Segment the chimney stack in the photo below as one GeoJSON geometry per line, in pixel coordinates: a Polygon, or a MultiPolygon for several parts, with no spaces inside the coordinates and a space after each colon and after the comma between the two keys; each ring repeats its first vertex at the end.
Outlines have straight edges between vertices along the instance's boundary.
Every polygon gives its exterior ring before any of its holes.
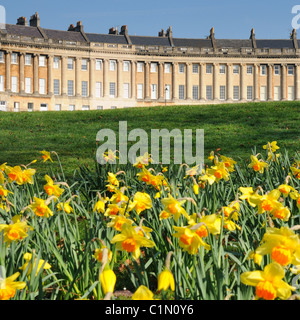
{"type": "Polygon", "coordinates": [[[291,34],[291,39],[293,40],[293,44],[295,49],[298,49],[298,45],[297,34],[296,29],[293,29],[293,30],[291,34]]]}
{"type": "Polygon", "coordinates": [[[111,34],[118,35],[119,33],[117,28],[116,28],[113,27],[109,29],[109,34],[111,34]]]}
{"type": "Polygon", "coordinates": [[[158,34],[159,37],[165,37],[166,35],[165,31],[163,30],[165,29],[161,29],[161,30],[158,34]]]}
{"type": "Polygon", "coordinates": [[[22,25],[27,26],[28,25],[27,22],[27,18],[23,16],[24,17],[19,17],[17,20],[17,25],[22,25]]]}
{"type": "Polygon", "coordinates": [[[30,26],[35,27],[40,27],[40,19],[38,13],[36,12],[35,14],[31,16],[30,21],[30,26]]]}
{"type": "Polygon", "coordinates": [[[255,34],[254,28],[252,28],[251,31],[250,39],[252,40],[252,46],[254,49],[257,48],[255,34]]]}
{"type": "Polygon", "coordinates": [[[128,35],[128,32],[127,25],[123,25],[121,28],[120,34],[123,35],[128,35]]]}

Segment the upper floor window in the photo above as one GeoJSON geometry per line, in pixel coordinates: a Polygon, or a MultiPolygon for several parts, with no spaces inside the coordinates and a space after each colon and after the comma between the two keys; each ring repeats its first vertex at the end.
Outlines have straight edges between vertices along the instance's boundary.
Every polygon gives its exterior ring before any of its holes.
{"type": "Polygon", "coordinates": [[[212,64],[207,64],[206,67],[206,74],[212,74],[212,64]]]}
{"type": "Polygon", "coordinates": [[[128,61],[124,61],[123,64],[123,71],[125,72],[129,72],[130,64],[130,62],[128,61]]]}
{"type": "Polygon", "coordinates": [[[67,65],[67,69],[69,70],[73,70],[74,66],[74,59],[72,58],[68,58],[67,65]]]}
{"type": "Polygon", "coordinates": [[[193,64],[192,67],[192,72],[194,73],[198,73],[199,71],[199,65],[197,64],[193,64]]]}
{"type": "Polygon", "coordinates": [[[184,73],[184,64],[179,64],[179,73],[184,73]]]}
{"type": "Polygon", "coordinates": [[[25,65],[31,65],[32,56],[30,54],[26,54],[25,57],[25,65]]]}
{"type": "Polygon", "coordinates": [[[16,53],[12,53],[11,56],[11,64],[18,64],[18,54],[16,53]]]}
{"type": "Polygon", "coordinates": [[[46,57],[44,56],[39,56],[39,66],[41,67],[45,67],[46,65],[46,57]]]}
{"type": "Polygon", "coordinates": [[[99,71],[102,69],[102,60],[100,59],[96,59],[96,64],[95,62],[96,68],[96,70],[99,71]]]}
{"type": "Polygon", "coordinates": [[[0,63],[3,63],[4,61],[4,52],[2,51],[0,51],[0,63]]]}
{"type": "Polygon", "coordinates": [[[157,63],[151,63],[151,73],[156,73],[157,71],[157,63]]]}
{"type": "Polygon", "coordinates": [[[288,75],[294,75],[294,66],[292,65],[288,65],[288,75]]]}
{"type": "Polygon", "coordinates": [[[81,70],[83,71],[87,71],[88,69],[88,63],[87,59],[82,59],[81,62],[81,70]]]}
{"type": "Polygon", "coordinates": [[[249,65],[247,67],[247,74],[252,74],[253,72],[253,66],[249,65]]]}
{"type": "Polygon", "coordinates": [[[220,74],[225,74],[226,72],[226,66],[225,65],[221,65],[220,64],[219,69],[220,74]]]}
{"type": "Polygon", "coordinates": [[[144,64],[143,62],[138,62],[137,65],[137,72],[143,72],[143,68],[144,64]]]}
{"type": "Polygon", "coordinates": [[[274,68],[274,74],[276,75],[280,75],[280,65],[275,65],[274,68]]]}
{"type": "Polygon", "coordinates": [[[239,65],[233,65],[233,74],[239,74],[239,65]]]}
{"type": "Polygon", "coordinates": [[[116,69],[116,61],[114,60],[110,60],[109,63],[109,70],[111,71],[115,71],[116,69]]]}
{"type": "Polygon", "coordinates": [[[164,65],[165,73],[170,73],[171,71],[171,64],[169,63],[165,63],[164,65]]]}
{"type": "Polygon", "coordinates": [[[261,65],[261,75],[266,75],[267,73],[267,66],[265,65],[261,65]]]}
{"type": "Polygon", "coordinates": [[[55,69],[59,69],[59,61],[60,61],[59,57],[54,57],[53,60],[53,68],[55,69]]]}

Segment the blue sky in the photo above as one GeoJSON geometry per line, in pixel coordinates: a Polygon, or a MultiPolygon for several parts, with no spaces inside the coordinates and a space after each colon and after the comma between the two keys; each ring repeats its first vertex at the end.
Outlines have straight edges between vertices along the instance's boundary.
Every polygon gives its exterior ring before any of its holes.
{"type": "MultiPolygon", "coordinates": [[[[127,25],[129,34],[134,35],[156,36],[162,28],[166,30],[171,25],[174,37],[197,38],[205,38],[209,33],[210,28],[214,26],[216,38],[249,39],[251,27],[255,27],[256,37],[260,39],[287,39],[292,29],[291,23],[295,14],[292,14],[292,6],[300,5],[300,1],[280,0],[254,0],[250,1],[238,0],[219,0],[209,1],[197,0],[173,1],[153,0],[149,1],[135,0],[114,0],[106,1],[100,0],[96,1],[86,0],[61,1],[56,0],[44,1],[31,0],[21,1],[8,0],[0,1],[0,5],[4,6],[6,10],[6,23],[15,24],[18,17],[23,16],[29,18],[36,11],[40,14],[42,28],[67,30],[69,25],[81,20],[86,32],[99,33],[108,33],[109,28],[116,27],[120,29],[122,25],[127,25]]],[[[298,37],[300,40],[300,31],[298,30],[298,37]]]]}

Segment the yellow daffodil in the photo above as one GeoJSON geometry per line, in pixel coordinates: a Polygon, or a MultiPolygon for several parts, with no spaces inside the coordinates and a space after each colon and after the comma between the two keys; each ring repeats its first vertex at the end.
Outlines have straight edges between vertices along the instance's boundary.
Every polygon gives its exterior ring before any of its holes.
{"type": "Polygon", "coordinates": [[[109,204],[107,207],[107,208],[104,215],[110,217],[110,216],[123,215],[124,217],[125,213],[125,208],[123,208],[117,204],[109,204]]]}
{"type": "Polygon", "coordinates": [[[270,143],[269,141],[265,146],[264,144],[263,149],[268,150],[274,153],[275,152],[279,149],[281,148],[277,146],[277,141],[273,141],[273,142],[270,143]]]}
{"type": "Polygon", "coordinates": [[[26,283],[25,282],[15,281],[20,275],[20,273],[18,272],[7,278],[3,279],[0,276],[0,300],[8,300],[14,297],[16,293],[17,290],[21,290],[25,288],[26,287],[26,283]]]}
{"type": "Polygon", "coordinates": [[[70,206],[69,202],[64,202],[66,203],[61,202],[57,204],[57,209],[59,212],[63,211],[67,213],[67,214],[71,214],[69,213],[73,212],[73,208],[70,206]]]}
{"type": "Polygon", "coordinates": [[[283,221],[288,221],[291,215],[291,213],[288,207],[284,207],[280,202],[279,204],[274,207],[274,208],[270,213],[273,217],[279,219],[283,221]]]}
{"type": "Polygon", "coordinates": [[[241,187],[240,186],[239,191],[243,194],[238,198],[242,200],[247,200],[248,203],[253,207],[257,206],[256,205],[256,204],[251,202],[250,200],[251,196],[254,196],[255,194],[255,192],[254,192],[252,187],[241,187]]]}
{"type": "Polygon", "coordinates": [[[278,189],[282,194],[285,198],[288,197],[288,196],[291,191],[295,191],[295,189],[293,187],[286,184],[283,184],[279,186],[278,189]]]}
{"type": "Polygon", "coordinates": [[[135,292],[132,297],[132,300],[154,300],[154,295],[151,290],[149,290],[146,286],[142,285],[135,291],[135,292]]]}
{"type": "Polygon", "coordinates": [[[210,184],[208,185],[212,185],[215,181],[216,183],[216,179],[217,179],[214,174],[210,174],[209,171],[209,169],[205,171],[207,172],[203,174],[200,178],[201,181],[205,183],[206,181],[210,184]]]}
{"type": "Polygon", "coordinates": [[[64,189],[62,189],[57,185],[59,184],[55,184],[53,180],[52,180],[50,176],[46,175],[45,174],[45,179],[47,183],[44,187],[45,192],[50,196],[55,195],[53,196],[59,197],[64,191],[64,189]]]}
{"type": "Polygon", "coordinates": [[[116,282],[116,276],[113,270],[111,270],[108,266],[108,264],[106,264],[106,266],[100,275],[100,280],[102,288],[104,295],[105,295],[110,292],[111,293],[113,293],[116,282]]]}
{"type": "Polygon", "coordinates": [[[173,226],[174,230],[177,232],[173,234],[174,237],[179,238],[179,246],[184,250],[182,251],[186,251],[190,254],[193,255],[197,253],[200,246],[204,246],[205,249],[210,250],[210,246],[203,241],[201,237],[199,237],[195,230],[191,230],[191,226],[187,227],[181,227],[173,226]]]}
{"type": "Polygon", "coordinates": [[[135,164],[134,162],[133,166],[140,169],[145,168],[143,167],[150,165],[148,164],[154,162],[151,156],[147,153],[144,154],[144,155],[137,158],[136,159],[135,164]]]}
{"type": "Polygon", "coordinates": [[[293,191],[295,192],[291,192],[290,195],[291,199],[296,200],[296,204],[299,209],[300,209],[300,195],[298,191],[293,191]]]}
{"type": "Polygon", "coordinates": [[[32,264],[32,254],[30,253],[25,253],[23,257],[24,260],[26,261],[25,264],[21,267],[18,269],[25,271],[29,264],[28,272],[27,270],[27,276],[31,276],[30,275],[33,267],[33,271],[36,267],[37,268],[35,276],[36,274],[36,277],[41,268],[43,268],[43,270],[50,269],[51,267],[51,265],[43,260],[41,259],[37,261],[37,259],[36,258],[32,264]],[[36,266],[37,264],[37,267],[36,266]]]}
{"type": "Polygon", "coordinates": [[[241,281],[243,284],[256,287],[255,297],[256,299],[273,300],[277,298],[283,300],[287,300],[291,295],[291,291],[296,289],[282,280],[285,275],[284,269],[277,263],[271,263],[265,267],[263,271],[259,271],[245,272],[241,275],[241,281]]]}
{"type": "Polygon", "coordinates": [[[27,237],[28,236],[27,232],[30,230],[33,230],[33,228],[29,226],[28,226],[26,221],[21,221],[21,215],[17,215],[12,218],[12,220],[11,224],[7,225],[3,224],[0,225],[0,233],[3,232],[4,243],[5,242],[9,244],[14,241],[18,241],[23,239],[27,237]]]}
{"type": "Polygon", "coordinates": [[[290,169],[295,177],[295,178],[300,179],[300,170],[297,166],[297,168],[292,166],[290,169]]]}
{"type": "Polygon", "coordinates": [[[229,179],[229,172],[227,168],[226,167],[224,162],[219,162],[214,166],[213,166],[207,170],[207,171],[209,175],[213,175],[216,178],[215,181],[218,182],[222,179],[223,179],[226,181],[230,180],[229,179]]]}
{"type": "Polygon", "coordinates": [[[32,184],[33,184],[33,176],[36,172],[36,170],[34,169],[27,169],[23,171],[22,170],[20,166],[11,167],[7,166],[5,170],[5,171],[8,176],[8,181],[11,182],[15,181],[18,185],[22,185],[27,183],[32,184]]]}
{"type": "Polygon", "coordinates": [[[119,186],[119,181],[116,176],[116,175],[110,172],[108,174],[108,179],[109,185],[112,185],[118,188],[119,186]]]}
{"type": "Polygon", "coordinates": [[[277,189],[275,189],[270,192],[262,196],[257,194],[250,196],[250,201],[258,206],[258,214],[261,214],[265,212],[270,212],[280,205],[279,201],[278,200],[280,196],[281,192],[277,189]]]}
{"type": "Polygon", "coordinates": [[[9,193],[12,194],[14,193],[10,191],[5,188],[4,187],[0,185],[0,198],[1,196],[3,200],[7,197],[9,193]]]}
{"type": "Polygon", "coordinates": [[[211,155],[207,158],[211,161],[213,161],[215,157],[214,152],[215,151],[211,151],[210,154],[211,155]]]}
{"type": "Polygon", "coordinates": [[[251,251],[248,256],[248,259],[253,259],[254,263],[260,265],[261,265],[263,257],[263,256],[257,253],[255,252],[257,251],[251,251]]]}
{"type": "Polygon", "coordinates": [[[261,160],[258,160],[258,158],[252,155],[251,156],[251,162],[248,166],[248,167],[253,169],[256,172],[263,173],[265,168],[267,168],[270,166],[267,163],[261,160]]]}
{"type": "Polygon", "coordinates": [[[133,257],[136,261],[139,257],[141,252],[140,249],[142,247],[154,247],[155,243],[144,236],[142,232],[137,232],[136,228],[125,223],[124,223],[121,228],[121,233],[115,236],[114,237],[111,241],[112,244],[116,243],[116,246],[117,250],[122,250],[132,254],[133,257]]]}
{"type": "Polygon", "coordinates": [[[112,251],[105,246],[103,246],[100,248],[95,249],[95,252],[93,256],[97,261],[102,262],[103,256],[103,250],[106,249],[108,250],[108,261],[111,262],[113,255],[112,251]]]}
{"type": "Polygon", "coordinates": [[[54,161],[52,160],[50,152],[44,150],[39,152],[42,154],[42,158],[44,163],[49,160],[52,162],[54,161]]]}
{"type": "Polygon", "coordinates": [[[0,173],[0,184],[4,184],[5,182],[5,178],[1,170],[0,173]]]}
{"type": "Polygon", "coordinates": [[[147,193],[143,192],[137,192],[134,196],[133,201],[133,205],[137,214],[139,214],[144,211],[152,208],[152,203],[151,198],[147,193]]]}
{"type": "Polygon", "coordinates": [[[100,200],[96,202],[93,208],[93,211],[99,213],[104,213],[105,211],[105,202],[101,200],[100,200]]]}
{"type": "Polygon", "coordinates": [[[233,172],[234,170],[234,165],[238,163],[231,158],[227,157],[221,155],[221,159],[223,163],[224,162],[226,168],[229,172],[233,172]]]}
{"type": "Polygon", "coordinates": [[[129,198],[125,195],[124,194],[124,193],[118,190],[119,191],[116,191],[114,195],[110,198],[110,202],[113,204],[117,204],[121,202],[124,202],[126,204],[129,200],[129,198]]]}
{"type": "Polygon", "coordinates": [[[50,209],[46,203],[46,201],[42,199],[34,197],[34,202],[28,206],[34,213],[35,215],[39,217],[43,217],[48,218],[49,216],[53,216],[53,212],[50,209]]]}
{"type": "Polygon", "coordinates": [[[175,282],[174,277],[170,270],[169,270],[166,268],[159,274],[158,279],[158,286],[157,290],[160,291],[162,290],[167,291],[170,287],[170,290],[174,291],[175,289],[175,282]]]}
{"type": "Polygon", "coordinates": [[[223,207],[222,208],[222,209],[226,218],[230,218],[235,221],[238,221],[239,216],[239,212],[240,208],[239,207],[239,203],[236,201],[232,202],[227,206],[223,207]]]}
{"type": "Polygon", "coordinates": [[[123,224],[126,224],[130,226],[133,224],[133,221],[129,219],[122,215],[116,215],[118,216],[113,215],[109,217],[111,218],[111,220],[107,225],[107,227],[111,227],[118,231],[121,231],[122,229],[123,224]]]}
{"type": "Polygon", "coordinates": [[[300,241],[298,235],[293,232],[293,231],[286,227],[281,227],[280,229],[276,228],[268,228],[262,239],[262,244],[256,249],[256,253],[262,255],[270,254],[272,260],[283,266],[290,264],[296,265],[300,264],[300,241]]]}
{"type": "Polygon", "coordinates": [[[116,153],[117,151],[108,150],[108,152],[107,152],[102,155],[105,162],[108,163],[114,163],[116,159],[120,159],[116,156],[116,153]]]}
{"type": "Polygon", "coordinates": [[[176,224],[181,215],[182,215],[188,219],[189,219],[189,217],[186,211],[182,206],[186,201],[187,200],[181,200],[179,201],[173,198],[173,197],[170,193],[168,197],[169,198],[162,199],[161,202],[162,203],[164,207],[163,211],[165,211],[173,216],[176,224]]]}

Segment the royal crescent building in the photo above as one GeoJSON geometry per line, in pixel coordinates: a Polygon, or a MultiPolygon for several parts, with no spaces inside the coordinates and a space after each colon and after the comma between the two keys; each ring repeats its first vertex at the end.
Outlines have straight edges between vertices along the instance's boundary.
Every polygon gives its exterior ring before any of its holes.
{"type": "Polygon", "coordinates": [[[41,28],[39,14],[35,13],[27,23],[26,17],[20,17],[15,24],[7,24],[0,31],[0,111],[44,111],[91,110],[172,105],[194,105],[224,103],[300,100],[300,54],[299,43],[295,30],[285,39],[256,39],[253,28],[248,39],[216,39],[213,27],[207,37],[202,39],[184,38],[175,38],[170,26],[166,31],[162,29],[157,36],[130,36],[126,25],[119,30],[111,27],[106,34],[94,33],[85,33],[80,20],[75,26],[71,25],[64,31],[41,28]]]}

